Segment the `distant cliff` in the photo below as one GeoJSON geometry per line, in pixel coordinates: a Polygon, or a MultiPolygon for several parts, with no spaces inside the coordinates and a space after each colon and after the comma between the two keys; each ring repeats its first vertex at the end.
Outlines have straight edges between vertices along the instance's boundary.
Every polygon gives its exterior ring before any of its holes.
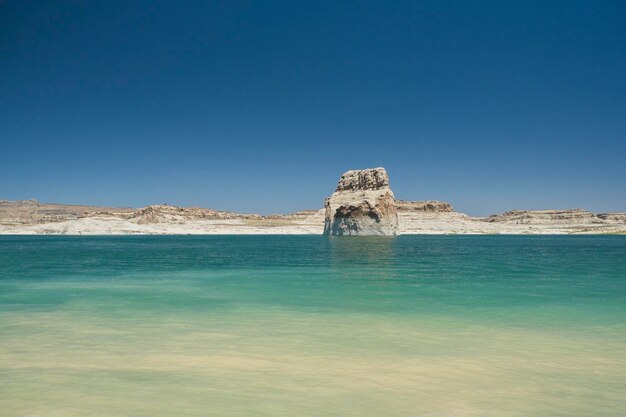
{"type": "Polygon", "coordinates": [[[41,203],[36,200],[22,200],[16,201],[0,200],[0,224],[22,224],[27,225],[69,221],[92,215],[97,212],[104,211],[112,215],[121,216],[129,216],[133,213],[133,209],[129,208],[119,208],[79,205],[69,205],[54,203],[41,203]]]}
{"type": "Polygon", "coordinates": [[[597,217],[601,219],[606,221],[618,223],[622,223],[626,224],[626,212],[618,212],[614,213],[602,213],[597,215],[597,217]]]}
{"type": "Polygon", "coordinates": [[[567,209],[563,210],[513,210],[497,215],[493,215],[487,218],[486,221],[493,222],[504,222],[520,224],[584,224],[603,223],[603,220],[589,211],[582,209],[567,209]]]}
{"type": "Polygon", "coordinates": [[[455,212],[451,204],[439,201],[431,200],[433,201],[410,201],[396,200],[396,204],[398,212],[413,212],[436,213],[442,213],[455,212]]]}

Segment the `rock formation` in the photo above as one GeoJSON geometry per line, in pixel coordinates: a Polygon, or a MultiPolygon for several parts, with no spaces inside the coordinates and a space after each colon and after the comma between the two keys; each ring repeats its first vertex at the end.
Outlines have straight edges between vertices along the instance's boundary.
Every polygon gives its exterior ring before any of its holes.
{"type": "Polygon", "coordinates": [[[99,206],[72,205],[38,202],[34,200],[12,201],[0,200],[0,234],[80,234],[101,235],[124,234],[293,234],[366,235],[427,234],[626,234],[626,212],[601,213],[597,214],[581,209],[555,210],[514,210],[488,217],[474,217],[455,211],[449,203],[438,201],[397,201],[389,187],[389,178],[383,168],[372,169],[346,172],[339,181],[336,191],[326,200],[325,209],[299,211],[291,214],[245,214],[198,207],[180,207],[163,204],[134,209],[99,206]]]}
{"type": "Polygon", "coordinates": [[[396,200],[397,212],[412,212],[435,213],[446,213],[455,212],[451,204],[444,202],[432,200],[433,201],[410,201],[396,200]]]}
{"type": "Polygon", "coordinates": [[[325,200],[325,215],[324,234],[336,236],[343,235],[398,235],[398,219],[394,195],[389,186],[389,177],[384,168],[375,168],[362,170],[352,170],[343,174],[339,181],[335,192],[325,200]]]}
{"type": "Polygon", "coordinates": [[[609,222],[624,223],[626,224],[626,212],[617,212],[615,213],[602,213],[597,215],[597,217],[601,219],[609,222]]]}
{"type": "Polygon", "coordinates": [[[602,219],[600,219],[592,213],[583,209],[567,209],[565,210],[514,210],[508,211],[502,214],[490,216],[486,220],[490,222],[505,222],[519,224],[585,224],[602,223],[602,219]]]}
{"type": "Polygon", "coordinates": [[[76,220],[83,217],[89,217],[99,212],[104,211],[120,217],[125,216],[129,216],[133,210],[129,208],[115,208],[95,206],[74,205],[70,205],[51,203],[41,203],[35,200],[26,200],[16,201],[0,200],[0,224],[22,224],[27,225],[53,223],[76,220]]]}
{"type": "Polygon", "coordinates": [[[256,214],[240,214],[231,212],[195,207],[179,207],[163,204],[159,205],[152,205],[135,210],[130,219],[138,224],[153,224],[173,222],[180,222],[201,220],[250,219],[260,219],[264,217],[256,214]]]}

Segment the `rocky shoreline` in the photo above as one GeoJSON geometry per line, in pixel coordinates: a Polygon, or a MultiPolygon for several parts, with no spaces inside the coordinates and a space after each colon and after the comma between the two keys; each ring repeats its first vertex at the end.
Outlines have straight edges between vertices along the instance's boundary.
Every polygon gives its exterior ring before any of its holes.
{"type": "Polygon", "coordinates": [[[324,208],[281,215],[246,214],[195,207],[179,207],[162,204],[134,209],[48,203],[41,203],[34,200],[18,201],[0,200],[0,234],[33,234],[104,235],[135,234],[305,234],[358,235],[438,234],[626,234],[626,212],[596,214],[583,209],[553,210],[513,210],[487,217],[473,217],[455,211],[451,204],[438,201],[411,201],[395,200],[386,171],[382,167],[373,169],[348,171],[340,179],[334,193],[326,199],[324,208]]]}
{"type": "MultiPolygon", "coordinates": [[[[268,215],[242,214],[198,208],[187,208],[164,205],[154,205],[136,209],[99,208],[95,211],[92,207],[17,201],[0,201],[0,234],[70,234],[74,235],[161,234],[323,234],[326,210],[310,210],[284,215],[268,215]]],[[[626,213],[606,213],[581,216],[565,216],[561,213],[581,210],[554,210],[511,212],[489,217],[473,217],[456,211],[424,209],[424,206],[432,205],[432,201],[397,205],[398,234],[562,234],[585,233],[626,233],[626,213]]],[[[436,202],[445,206],[449,204],[436,202]]]]}

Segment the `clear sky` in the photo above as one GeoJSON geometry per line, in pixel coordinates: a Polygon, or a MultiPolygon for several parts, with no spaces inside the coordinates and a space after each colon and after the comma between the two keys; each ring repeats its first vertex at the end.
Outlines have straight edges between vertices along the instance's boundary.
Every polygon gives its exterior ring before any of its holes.
{"type": "Polygon", "coordinates": [[[626,211],[626,1],[310,1],[65,1],[20,1],[0,0],[0,198],[137,207],[154,203],[192,205],[247,212],[272,213],[320,207],[345,169],[386,166],[396,195],[400,199],[441,199],[470,214],[485,215],[510,209],[568,208],[581,207],[597,211],[626,211]]]}

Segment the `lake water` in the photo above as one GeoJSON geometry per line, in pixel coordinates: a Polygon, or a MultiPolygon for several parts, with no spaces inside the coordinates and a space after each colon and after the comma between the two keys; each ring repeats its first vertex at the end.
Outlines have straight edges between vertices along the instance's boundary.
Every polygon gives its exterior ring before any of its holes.
{"type": "Polygon", "coordinates": [[[626,236],[402,236],[394,238],[327,238],[319,236],[238,236],[20,237],[0,236],[0,416],[9,417],[357,416],[492,417],[523,416],[626,416],[626,236]]]}

